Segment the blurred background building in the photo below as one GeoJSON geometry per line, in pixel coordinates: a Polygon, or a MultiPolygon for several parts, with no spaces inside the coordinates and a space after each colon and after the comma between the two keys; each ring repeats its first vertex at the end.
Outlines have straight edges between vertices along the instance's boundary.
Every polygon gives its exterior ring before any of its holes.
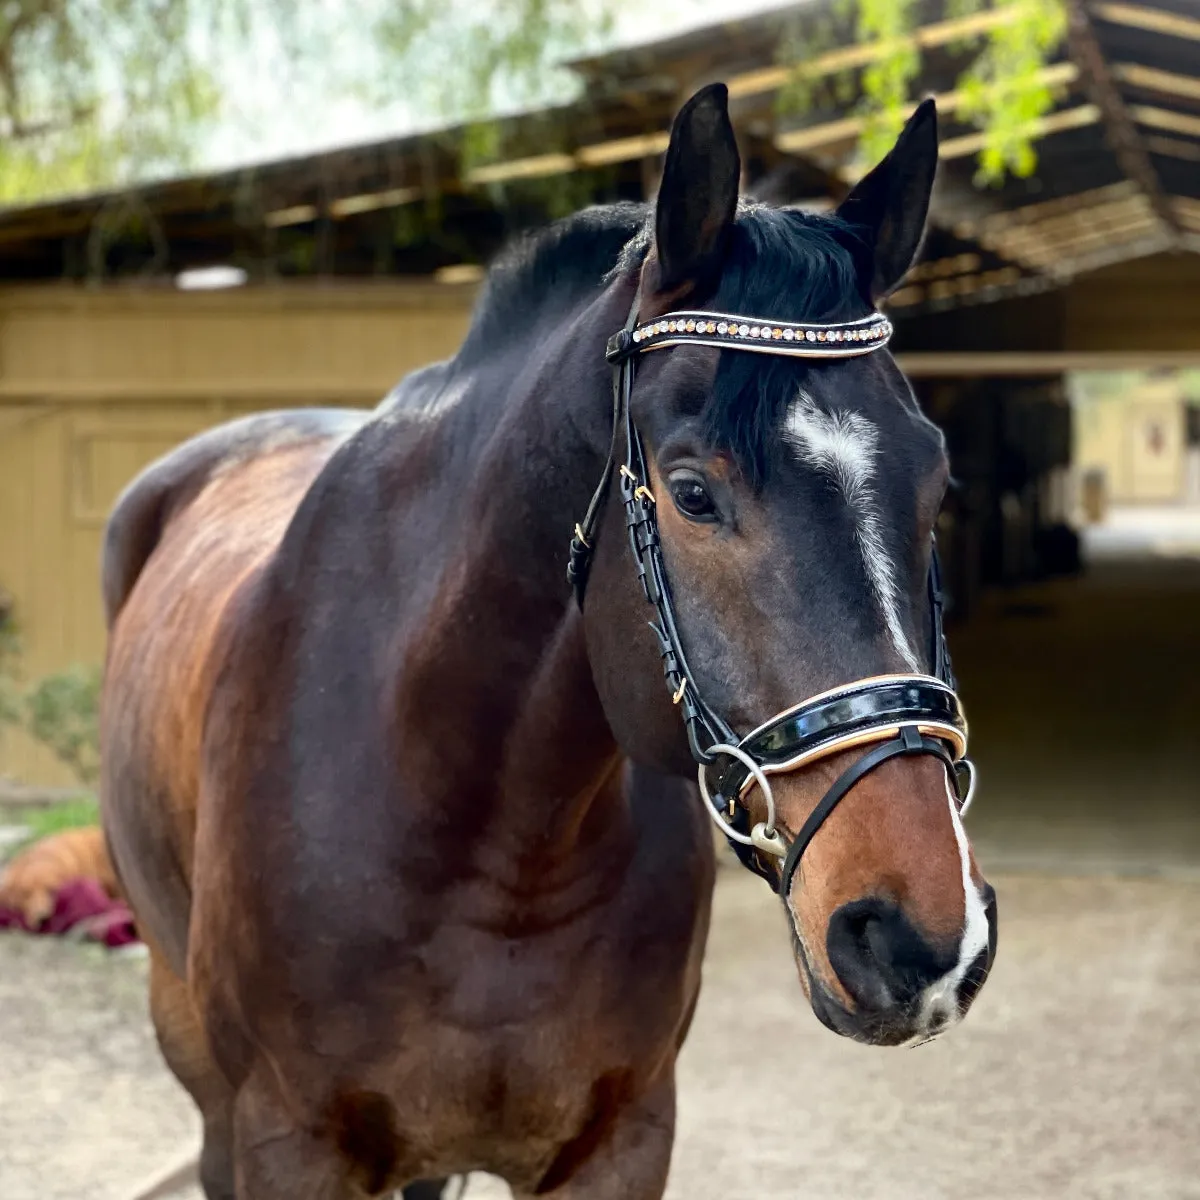
{"type": "MultiPolygon", "coordinates": [[[[821,210],[836,204],[859,172],[854,92],[791,111],[778,100],[795,75],[778,54],[796,16],[829,6],[807,3],[574,62],[584,86],[577,101],[500,119],[489,154],[467,163],[447,129],[0,211],[0,592],[23,638],[23,671],[32,678],[104,656],[96,566],[103,521],[119,491],[139,469],[191,433],[250,410],[309,404],[373,406],[404,372],[456,350],[486,263],[508,239],[580,204],[652,196],[672,114],[694,87],[717,78],[729,83],[750,195],[821,210]]],[[[967,119],[957,82],[968,38],[1011,18],[1001,5],[958,16],[940,1],[921,6],[919,88],[940,98],[943,167],[924,256],[891,302],[898,354],[928,412],[946,428],[960,485],[948,502],[941,535],[959,619],[969,617],[988,593],[1080,572],[1080,531],[1130,507],[1181,510],[1200,504],[1200,333],[1200,18],[1190,0],[1072,4],[1069,32],[1040,72],[1058,99],[1030,128],[1039,157],[1035,174],[980,187],[975,159],[984,138],[967,119]]],[[[45,785],[66,782],[65,768],[15,729],[0,738],[0,775],[45,785]]],[[[832,40],[804,59],[806,80],[857,80],[877,55],[874,47],[832,40]]]]}

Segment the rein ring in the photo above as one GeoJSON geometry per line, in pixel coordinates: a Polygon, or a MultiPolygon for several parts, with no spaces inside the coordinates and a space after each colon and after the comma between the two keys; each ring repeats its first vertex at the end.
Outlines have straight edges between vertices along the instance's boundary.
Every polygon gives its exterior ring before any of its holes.
{"type": "Polygon", "coordinates": [[[975,796],[978,774],[973,761],[969,758],[963,757],[955,763],[956,787],[961,779],[959,772],[964,771],[967,777],[966,793],[961,800],[958,812],[959,818],[965,818],[975,796]]]}
{"type": "Polygon", "coordinates": [[[698,781],[706,809],[714,822],[724,835],[744,845],[750,846],[781,858],[786,856],[787,848],[775,827],[776,815],[773,795],[768,779],[758,763],[741,748],[728,743],[718,743],[708,748],[708,753],[714,757],[721,754],[734,758],[746,767],[762,792],[767,806],[767,821],[756,824],[748,836],[734,829],[724,820],[712,801],[706,778],[706,767],[702,763],[698,768],[698,781]]]}

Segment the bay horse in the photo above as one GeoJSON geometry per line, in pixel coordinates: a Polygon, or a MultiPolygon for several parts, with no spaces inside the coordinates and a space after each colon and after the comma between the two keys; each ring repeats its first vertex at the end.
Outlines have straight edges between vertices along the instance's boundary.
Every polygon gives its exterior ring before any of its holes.
{"type": "Polygon", "coordinates": [[[438,1195],[446,1178],[479,1169],[505,1178],[516,1195],[575,1200],[653,1200],[666,1188],[675,1112],[675,1063],[697,1001],[715,872],[710,816],[782,898],[800,982],[817,1016],[838,1033],[879,1045],[923,1042],[962,1017],[994,955],[995,900],[974,863],[959,812],[966,732],[944,649],[932,534],[949,471],[944,446],[885,347],[891,326],[875,307],[900,282],[920,246],[937,160],[936,111],[922,104],[890,153],[829,216],[738,202],[740,163],[723,85],[699,91],[675,118],[656,204],[589,209],[524,242],[492,269],[459,354],[406,378],[374,413],[304,410],[251,417],[200,435],[147,469],[120,497],[107,528],[102,571],[109,635],[102,713],[104,826],[121,883],[151,950],[150,1007],[163,1055],[203,1114],[202,1182],[209,1200],[438,1195]]]}

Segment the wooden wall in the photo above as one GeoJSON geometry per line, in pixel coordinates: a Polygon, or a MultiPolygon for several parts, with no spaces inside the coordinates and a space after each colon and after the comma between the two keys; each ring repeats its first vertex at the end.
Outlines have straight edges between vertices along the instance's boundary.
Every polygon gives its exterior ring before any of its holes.
{"type": "MultiPolygon", "coordinates": [[[[472,295],[462,289],[431,284],[352,287],[325,284],[195,293],[160,290],[17,289],[0,293],[0,591],[10,593],[23,642],[25,675],[32,679],[73,664],[102,662],[104,643],[98,581],[98,556],[103,523],[118,492],[141,468],[185,438],[224,419],[267,408],[319,404],[372,407],[405,372],[454,353],[466,327],[472,295]]],[[[12,733],[0,733],[0,774],[42,784],[67,783],[65,775],[41,750],[12,733]]]]}
{"type": "Polygon", "coordinates": [[[1173,255],[1164,254],[1102,269],[1076,279],[1065,292],[1064,350],[1089,351],[1135,350],[1175,352],[1200,350],[1200,301],[1200,254],[1184,253],[1173,255]]]}
{"type": "Polygon", "coordinates": [[[1200,254],[1166,254],[1105,268],[1077,277],[1060,289],[986,304],[970,305],[937,313],[906,316],[903,310],[896,311],[897,348],[910,353],[1087,352],[1192,352],[1200,350],[1200,329],[1196,321],[1200,291],[1200,254]]]}

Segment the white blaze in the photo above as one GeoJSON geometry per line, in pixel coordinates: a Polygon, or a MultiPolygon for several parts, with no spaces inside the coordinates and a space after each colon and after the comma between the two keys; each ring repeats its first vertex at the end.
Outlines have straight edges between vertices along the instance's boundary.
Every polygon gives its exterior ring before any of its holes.
{"type": "Polygon", "coordinates": [[[854,518],[856,540],[865,565],[868,580],[894,646],[910,671],[919,672],[922,667],[901,622],[895,566],[885,547],[877,497],[872,482],[877,454],[878,432],[872,423],[860,414],[851,412],[823,412],[806,393],[800,391],[788,410],[784,425],[784,436],[808,463],[830,476],[842,492],[854,518]]]}

